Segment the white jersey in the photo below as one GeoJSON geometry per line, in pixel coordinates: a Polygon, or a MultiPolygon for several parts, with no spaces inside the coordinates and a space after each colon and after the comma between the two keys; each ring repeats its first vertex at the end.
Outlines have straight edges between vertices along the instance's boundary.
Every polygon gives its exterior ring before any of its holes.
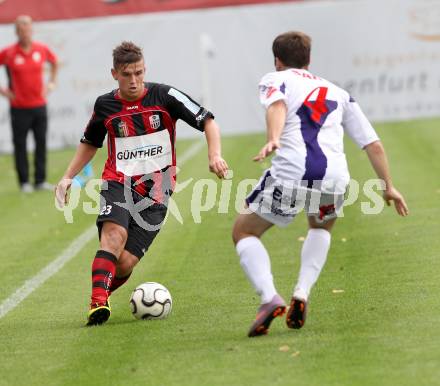
{"type": "Polygon", "coordinates": [[[280,181],[290,181],[294,183],[306,180],[306,185],[310,188],[319,186],[319,190],[326,192],[339,194],[344,193],[350,178],[343,143],[344,130],[358,146],[362,148],[378,139],[377,134],[357,104],[346,91],[326,80],[318,77],[303,69],[289,69],[282,71],[268,73],[262,79],[259,85],[261,103],[267,108],[273,103],[279,100],[283,100],[287,107],[287,113],[286,122],[281,135],[280,146],[272,160],[271,174],[280,181]]]}

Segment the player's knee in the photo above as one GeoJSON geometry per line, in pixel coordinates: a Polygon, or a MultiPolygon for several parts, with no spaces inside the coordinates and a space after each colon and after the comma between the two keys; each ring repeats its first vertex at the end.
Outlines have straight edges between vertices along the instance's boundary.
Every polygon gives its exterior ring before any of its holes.
{"type": "Polygon", "coordinates": [[[127,232],[122,226],[108,222],[104,224],[101,234],[101,248],[109,251],[119,257],[125,245],[127,238],[127,232]]]}
{"type": "Polygon", "coordinates": [[[238,222],[238,220],[236,220],[232,229],[232,239],[234,244],[236,245],[240,239],[240,228],[238,222]]]}
{"type": "Polygon", "coordinates": [[[235,245],[242,239],[246,237],[252,236],[254,235],[246,231],[242,223],[242,221],[240,221],[240,216],[235,222],[233,227],[232,234],[232,239],[235,245]]]}

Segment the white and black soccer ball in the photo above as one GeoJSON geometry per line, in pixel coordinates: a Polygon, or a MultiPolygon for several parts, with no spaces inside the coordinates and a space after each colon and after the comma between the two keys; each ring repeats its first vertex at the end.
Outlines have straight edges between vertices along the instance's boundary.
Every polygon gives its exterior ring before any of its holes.
{"type": "Polygon", "coordinates": [[[131,311],[135,318],[140,319],[164,319],[169,315],[172,309],[172,298],[170,293],[166,287],[159,283],[153,282],[148,282],[141,284],[135,288],[131,295],[130,302],[131,311]]]}

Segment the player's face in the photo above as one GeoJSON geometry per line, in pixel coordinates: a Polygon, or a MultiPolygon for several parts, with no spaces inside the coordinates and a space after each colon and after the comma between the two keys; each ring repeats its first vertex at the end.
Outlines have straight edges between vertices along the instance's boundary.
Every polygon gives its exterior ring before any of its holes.
{"type": "Polygon", "coordinates": [[[112,69],[112,74],[115,80],[117,80],[119,85],[119,92],[121,97],[126,100],[131,101],[135,100],[141,97],[144,90],[144,81],[145,71],[144,60],[137,61],[139,62],[128,64],[127,66],[116,69],[112,69]]]}
{"type": "Polygon", "coordinates": [[[16,31],[18,39],[21,44],[26,45],[30,44],[32,40],[32,23],[30,22],[22,22],[16,24],[16,31]]]}

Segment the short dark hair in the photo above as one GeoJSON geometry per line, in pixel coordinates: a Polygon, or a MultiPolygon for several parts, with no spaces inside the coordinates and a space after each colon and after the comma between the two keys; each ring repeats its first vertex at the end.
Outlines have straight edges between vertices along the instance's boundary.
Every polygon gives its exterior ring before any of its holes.
{"type": "Polygon", "coordinates": [[[113,49],[113,68],[117,69],[121,67],[126,67],[128,64],[135,63],[143,59],[142,49],[133,43],[128,41],[125,41],[113,49]]]}
{"type": "Polygon", "coordinates": [[[278,35],[273,42],[272,49],[274,57],[279,58],[285,66],[293,68],[303,68],[308,66],[310,62],[311,42],[311,38],[304,33],[296,31],[291,31],[278,35]]]}

